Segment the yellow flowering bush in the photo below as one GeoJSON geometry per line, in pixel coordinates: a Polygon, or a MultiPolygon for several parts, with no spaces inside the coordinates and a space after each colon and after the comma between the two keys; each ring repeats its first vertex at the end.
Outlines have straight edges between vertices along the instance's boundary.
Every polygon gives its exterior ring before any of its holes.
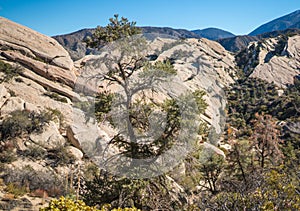
{"type": "Polygon", "coordinates": [[[134,208],[118,208],[110,209],[110,205],[103,206],[100,210],[94,207],[87,206],[82,200],[75,200],[63,197],[58,198],[60,199],[54,199],[50,202],[48,206],[43,208],[40,208],[40,211],[107,211],[111,210],[112,211],[141,211],[140,209],[134,208]]]}

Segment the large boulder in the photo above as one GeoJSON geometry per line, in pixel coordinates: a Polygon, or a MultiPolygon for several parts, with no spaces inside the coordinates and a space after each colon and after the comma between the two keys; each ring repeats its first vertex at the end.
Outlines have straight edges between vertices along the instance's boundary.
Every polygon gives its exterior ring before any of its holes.
{"type": "Polygon", "coordinates": [[[24,110],[25,106],[25,101],[22,99],[18,97],[11,97],[11,99],[10,97],[2,107],[1,110],[1,115],[5,115],[17,110],[24,110]]]}
{"type": "Polygon", "coordinates": [[[52,149],[58,146],[62,146],[65,144],[65,140],[60,133],[59,130],[54,122],[51,121],[46,127],[44,127],[42,132],[40,133],[34,133],[30,134],[30,140],[39,145],[47,149],[52,149]]]}
{"type": "Polygon", "coordinates": [[[20,51],[30,57],[34,57],[35,59],[42,60],[46,62],[63,68],[69,70],[73,69],[73,62],[70,57],[66,50],[54,39],[47,36],[39,33],[31,29],[11,21],[0,16],[0,42],[0,49],[7,48],[15,50],[20,51]]]}

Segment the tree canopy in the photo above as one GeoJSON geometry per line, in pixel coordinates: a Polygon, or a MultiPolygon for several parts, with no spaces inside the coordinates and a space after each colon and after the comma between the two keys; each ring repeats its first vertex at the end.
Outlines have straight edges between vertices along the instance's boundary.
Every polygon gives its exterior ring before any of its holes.
{"type": "Polygon", "coordinates": [[[89,47],[99,48],[106,44],[107,43],[115,41],[119,39],[135,35],[141,33],[141,29],[137,27],[136,26],[136,22],[132,21],[133,22],[129,22],[127,18],[123,17],[122,16],[120,20],[118,14],[115,14],[114,17],[109,19],[110,23],[105,27],[98,26],[92,36],[87,38],[86,42],[89,47]]]}

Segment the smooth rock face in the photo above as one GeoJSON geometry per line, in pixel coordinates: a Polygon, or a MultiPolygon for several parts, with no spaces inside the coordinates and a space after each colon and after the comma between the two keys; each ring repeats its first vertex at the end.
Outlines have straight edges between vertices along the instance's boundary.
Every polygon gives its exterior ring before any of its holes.
{"type": "Polygon", "coordinates": [[[300,74],[300,35],[294,35],[296,36],[289,37],[287,42],[286,42],[284,47],[281,52],[274,52],[279,44],[280,37],[274,38],[266,39],[259,48],[258,55],[259,60],[259,64],[255,68],[250,76],[251,77],[259,78],[269,82],[274,82],[277,86],[285,88],[289,84],[293,84],[294,80],[294,76],[300,74]]]}
{"type": "Polygon", "coordinates": [[[39,33],[31,29],[13,22],[7,19],[0,17],[0,40],[5,42],[5,44],[0,42],[0,48],[4,47],[2,46],[10,47],[15,50],[23,49],[23,53],[28,53],[27,55],[32,57],[34,55],[37,59],[41,59],[45,61],[50,64],[53,64],[62,68],[69,70],[73,69],[73,63],[68,53],[63,47],[59,45],[57,41],[49,37],[39,33]]]}
{"type": "Polygon", "coordinates": [[[68,152],[76,158],[76,160],[81,160],[83,158],[83,154],[82,151],[75,147],[71,146],[67,146],[66,149],[67,153],[68,152]]]}
{"type": "Polygon", "coordinates": [[[0,84],[0,108],[2,108],[2,107],[8,99],[10,96],[10,95],[4,85],[0,84]]]}
{"type": "Polygon", "coordinates": [[[25,106],[25,101],[22,99],[18,97],[11,97],[11,99],[10,97],[2,107],[1,110],[1,114],[3,115],[8,114],[14,111],[19,110],[24,110],[25,106]]]}
{"type": "Polygon", "coordinates": [[[35,60],[29,57],[27,57],[18,52],[14,51],[6,51],[2,53],[5,57],[12,61],[17,62],[29,68],[35,72],[36,73],[44,77],[45,78],[52,80],[50,81],[55,81],[63,83],[73,88],[76,78],[75,74],[71,71],[66,70],[56,66],[50,65],[40,61],[35,60]]]}
{"type": "Polygon", "coordinates": [[[35,133],[31,134],[29,138],[30,138],[31,141],[47,149],[51,149],[56,147],[58,146],[62,146],[65,144],[65,140],[60,133],[55,123],[54,122],[50,122],[47,126],[44,127],[42,133],[35,133]]]}

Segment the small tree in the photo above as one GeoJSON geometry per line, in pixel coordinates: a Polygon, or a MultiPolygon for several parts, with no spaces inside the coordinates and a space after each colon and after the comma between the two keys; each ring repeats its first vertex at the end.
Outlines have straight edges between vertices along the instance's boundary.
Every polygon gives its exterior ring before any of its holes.
{"type": "Polygon", "coordinates": [[[252,137],[253,142],[251,146],[255,148],[259,164],[261,168],[264,168],[267,161],[268,160],[272,162],[270,163],[276,163],[282,159],[283,155],[279,147],[279,144],[283,141],[279,139],[280,131],[277,129],[276,124],[274,120],[271,115],[262,115],[256,114],[256,120],[253,121],[254,125],[252,137]]]}

